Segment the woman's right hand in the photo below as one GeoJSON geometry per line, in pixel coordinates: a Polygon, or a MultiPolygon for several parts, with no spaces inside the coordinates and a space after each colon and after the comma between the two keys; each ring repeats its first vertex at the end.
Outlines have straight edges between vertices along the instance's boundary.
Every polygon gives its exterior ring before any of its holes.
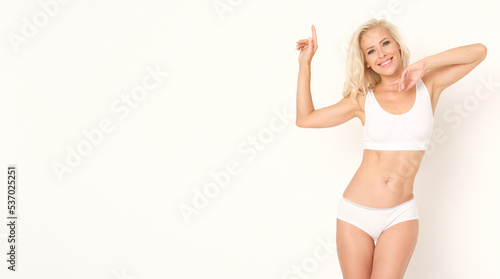
{"type": "Polygon", "coordinates": [[[318,47],[316,32],[314,25],[311,26],[312,32],[312,39],[310,36],[308,39],[304,39],[297,41],[297,44],[296,49],[300,51],[298,60],[300,65],[300,63],[306,63],[310,64],[313,56],[315,53],[318,47]]]}

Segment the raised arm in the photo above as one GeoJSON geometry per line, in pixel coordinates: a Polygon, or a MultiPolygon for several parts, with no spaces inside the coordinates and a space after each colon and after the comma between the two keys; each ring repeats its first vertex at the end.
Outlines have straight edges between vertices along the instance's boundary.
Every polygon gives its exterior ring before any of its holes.
{"type": "Polygon", "coordinates": [[[434,55],[426,57],[423,60],[424,68],[427,73],[425,75],[429,85],[433,87],[433,93],[439,95],[446,88],[450,86],[465,76],[484,60],[487,54],[487,48],[482,44],[478,43],[450,49],[434,55]]]}
{"type": "Polygon", "coordinates": [[[324,128],[336,126],[346,122],[356,116],[356,107],[350,98],[343,97],[340,101],[332,105],[318,109],[314,109],[310,88],[310,65],[299,65],[299,76],[297,94],[297,107],[296,126],[303,128],[324,128]]]}
{"type": "Polygon", "coordinates": [[[304,128],[320,128],[333,127],[343,123],[355,117],[356,108],[353,102],[348,98],[343,98],[338,102],[330,106],[319,109],[315,109],[313,105],[310,87],[311,73],[311,60],[318,46],[317,41],[316,31],[313,24],[312,29],[312,38],[297,41],[297,45],[296,49],[300,50],[299,59],[299,69],[297,89],[297,97],[296,126],[304,128]]]}
{"type": "Polygon", "coordinates": [[[421,77],[426,85],[430,87],[432,92],[433,98],[438,99],[442,91],[464,77],[485,59],[487,52],[486,47],[481,43],[462,46],[447,50],[443,52],[426,57],[408,66],[401,74],[401,78],[388,85],[393,85],[398,84],[398,90],[400,91],[406,88],[411,88],[421,77]]]}

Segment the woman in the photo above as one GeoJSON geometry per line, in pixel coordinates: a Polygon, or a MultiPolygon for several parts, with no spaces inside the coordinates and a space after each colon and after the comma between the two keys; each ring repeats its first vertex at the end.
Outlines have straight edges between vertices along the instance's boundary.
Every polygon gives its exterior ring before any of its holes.
{"type": "Polygon", "coordinates": [[[337,252],[344,279],[380,279],[403,278],[417,242],[419,226],[417,205],[413,193],[413,183],[432,133],[435,109],[442,91],[466,75],[486,58],[487,48],[479,43],[455,48],[430,56],[409,65],[409,52],[395,26],[384,20],[371,19],[364,24],[353,34],[348,50],[343,98],[336,104],[318,109],[313,106],[310,89],[311,60],[318,47],[316,28],[312,25],[312,38],[297,41],[296,49],[300,50],[297,101],[296,126],[304,128],[318,128],[335,127],[357,116],[363,125],[364,135],[364,149],[362,161],[340,199],[337,216],[337,252]]]}

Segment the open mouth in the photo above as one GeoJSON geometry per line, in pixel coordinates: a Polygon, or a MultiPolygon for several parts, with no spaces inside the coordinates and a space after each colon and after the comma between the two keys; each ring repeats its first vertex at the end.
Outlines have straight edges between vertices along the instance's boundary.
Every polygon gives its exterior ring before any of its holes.
{"type": "Polygon", "coordinates": [[[392,64],[393,57],[390,58],[390,59],[380,64],[377,64],[381,67],[385,67],[383,68],[388,67],[392,64]]]}

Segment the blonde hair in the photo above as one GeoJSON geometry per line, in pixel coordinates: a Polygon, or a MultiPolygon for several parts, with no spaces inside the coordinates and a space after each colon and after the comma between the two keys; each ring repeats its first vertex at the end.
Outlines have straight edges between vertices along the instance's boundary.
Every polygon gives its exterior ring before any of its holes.
{"type": "Polygon", "coordinates": [[[409,63],[410,54],[408,49],[404,43],[401,36],[398,31],[397,27],[384,19],[371,19],[359,27],[354,33],[351,38],[348,49],[346,63],[346,80],[344,84],[343,94],[344,98],[350,95],[352,100],[358,109],[360,108],[356,100],[357,93],[367,94],[368,91],[381,81],[380,75],[371,68],[366,68],[365,65],[364,55],[360,46],[360,41],[363,35],[368,31],[375,28],[380,27],[384,28],[394,39],[399,44],[400,48],[401,59],[403,63],[403,70],[407,67],[409,63]]]}

